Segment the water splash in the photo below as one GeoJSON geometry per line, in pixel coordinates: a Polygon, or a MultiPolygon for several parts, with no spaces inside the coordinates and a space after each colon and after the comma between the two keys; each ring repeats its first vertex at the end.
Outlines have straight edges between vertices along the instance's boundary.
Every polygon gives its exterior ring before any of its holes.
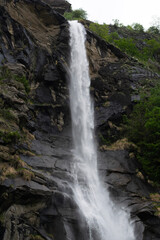
{"type": "Polygon", "coordinates": [[[71,49],[70,72],[70,103],[72,122],[72,129],[74,146],[73,153],[74,162],[73,173],[75,181],[73,186],[75,200],[82,214],[85,218],[89,228],[89,240],[135,240],[133,227],[130,222],[129,217],[126,211],[117,208],[111,200],[108,192],[100,181],[99,179],[97,167],[97,152],[96,145],[94,141],[94,114],[93,107],[90,95],[90,87],[89,66],[86,54],[85,43],[85,36],[86,34],[85,29],[81,24],[76,21],[70,21],[70,45],[71,49]]]}

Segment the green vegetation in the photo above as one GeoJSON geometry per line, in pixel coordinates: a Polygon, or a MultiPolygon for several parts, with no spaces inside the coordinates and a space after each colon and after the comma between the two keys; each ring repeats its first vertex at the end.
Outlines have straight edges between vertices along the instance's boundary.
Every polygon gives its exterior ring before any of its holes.
{"type": "MultiPolygon", "coordinates": [[[[103,39],[108,42],[112,43],[118,47],[123,51],[132,56],[139,56],[139,51],[133,39],[129,38],[120,38],[117,32],[113,32],[109,34],[109,29],[107,25],[105,24],[102,25],[97,23],[91,23],[89,27],[90,30],[94,32],[98,35],[103,39]]],[[[116,24],[118,24],[117,22],[116,24]]]]}
{"type": "Polygon", "coordinates": [[[127,120],[127,124],[126,131],[128,139],[133,142],[138,146],[139,150],[136,154],[138,159],[141,164],[143,169],[149,178],[155,182],[160,182],[160,87],[158,86],[152,90],[149,96],[146,94],[143,95],[140,102],[136,104],[130,116],[127,120]]]}
{"type": "MultiPolygon", "coordinates": [[[[89,24],[89,29],[96,34],[106,41],[113,44],[121,50],[131,56],[136,58],[141,62],[145,64],[155,70],[159,72],[159,71],[158,67],[155,67],[154,62],[156,62],[156,57],[158,56],[159,58],[160,46],[160,36],[157,34],[160,34],[160,20],[158,19],[146,32],[152,35],[152,38],[148,38],[141,40],[137,40],[137,36],[139,36],[135,34],[144,34],[145,32],[144,28],[141,24],[137,23],[133,23],[130,27],[130,25],[126,27],[116,19],[114,19],[113,22],[113,26],[115,27],[115,31],[110,31],[110,27],[104,23],[103,24],[93,23],[89,24]],[[125,32],[124,36],[123,37],[123,32],[125,32]],[[117,31],[119,27],[120,31],[117,31]],[[126,37],[126,33],[128,37],[126,37]],[[148,60],[152,60],[151,64],[151,61],[148,60]]],[[[70,12],[66,12],[64,15],[65,18],[69,20],[73,20],[77,19],[78,20],[87,18],[87,12],[82,9],[75,9],[77,10],[73,10],[70,12]]]]}
{"type": "Polygon", "coordinates": [[[25,76],[20,76],[12,74],[12,72],[5,66],[2,67],[0,67],[0,83],[3,80],[7,79],[12,80],[14,80],[18,82],[22,83],[25,89],[26,93],[29,93],[30,89],[28,78],[27,80],[25,76]]]}
{"type": "MultiPolygon", "coordinates": [[[[154,34],[147,39],[146,37],[144,29],[142,25],[137,23],[135,23],[130,26],[125,27],[121,24],[120,24],[118,20],[114,20],[114,23],[115,31],[110,32],[110,27],[105,24],[91,23],[89,27],[89,29],[106,41],[113,44],[121,50],[131,56],[136,58],[141,62],[153,68],[155,66],[151,66],[151,64],[148,60],[152,60],[153,64],[152,65],[158,60],[155,59],[159,58],[160,52],[160,35],[154,35],[160,33],[158,28],[153,26],[146,31],[154,34]],[[138,41],[137,38],[138,34],[144,34],[143,40],[139,39],[138,41]],[[127,35],[128,37],[125,36],[127,35]]],[[[160,70],[156,69],[154,70],[158,71],[160,70]]]]}
{"type": "Polygon", "coordinates": [[[16,81],[21,82],[24,86],[26,93],[29,93],[30,89],[29,82],[26,78],[25,76],[21,76],[15,75],[14,78],[16,81]]]}
{"type": "Polygon", "coordinates": [[[0,131],[0,137],[1,141],[5,144],[17,143],[20,139],[20,133],[17,131],[10,132],[6,132],[0,131]]]}
{"type": "Polygon", "coordinates": [[[115,40],[113,41],[117,47],[118,47],[123,51],[127,53],[128,55],[133,56],[139,57],[139,52],[138,48],[137,48],[135,43],[133,39],[131,38],[120,38],[122,39],[115,40]]]}
{"type": "Polygon", "coordinates": [[[150,59],[154,60],[155,55],[160,51],[160,42],[154,39],[150,39],[152,40],[145,40],[146,45],[147,46],[142,49],[141,59],[144,59],[142,60],[147,61],[150,57],[150,59]]]}
{"type": "Polygon", "coordinates": [[[160,30],[155,26],[151,26],[147,31],[148,33],[153,34],[160,34],[160,30]]]}
{"type": "Polygon", "coordinates": [[[112,22],[113,20],[113,25],[116,27],[122,27],[123,25],[124,24],[120,23],[118,19],[113,19],[112,22]]]}
{"type": "Polygon", "coordinates": [[[144,32],[144,28],[141,24],[137,23],[133,23],[132,26],[133,30],[137,31],[138,32],[144,32]]]}
{"type": "Polygon", "coordinates": [[[89,27],[90,30],[94,32],[99,36],[106,41],[110,40],[109,39],[109,29],[107,25],[105,24],[101,25],[97,23],[91,23],[89,27]]]}
{"type": "MultiPolygon", "coordinates": [[[[11,120],[15,121],[16,119],[16,118],[12,110],[8,109],[1,108],[0,111],[0,117],[2,117],[6,120],[7,120],[11,121],[9,120],[13,121],[11,120]]],[[[1,107],[1,103],[0,105],[1,107]]]]}
{"type": "Polygon", "coordinates": [[[74,20],[87,19],[87,15],[86,11],[80,8],[80,9],[73,10],[70,12],[66,12],[64,13],[64,17],[68,20],[74,20]]]}
{"type": "Polygon", "coordinates": [[[102,134],[99,134],[99,140],[101,145],[110,145],[111,143],[110,139],[106,139],[102,134]]]}

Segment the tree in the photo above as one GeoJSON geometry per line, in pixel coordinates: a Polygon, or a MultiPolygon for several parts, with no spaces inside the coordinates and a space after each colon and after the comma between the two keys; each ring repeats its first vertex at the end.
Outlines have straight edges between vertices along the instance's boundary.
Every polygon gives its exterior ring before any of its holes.
{"type": "Polygon", "coordinates": [[[116,27],[123,27],[123,24],[118,21],[120,20],[116,19],[112,19],[113,25],[116,27]]]}
{"type": "Polygon", "coordinates": [[[133,23],[132,26],[132,28],[136,31],[140,32],[144,32],[144,28],[141,24],[137,23],[133,23]]]}
{"type": "Polygon", "coordinates": [[[147,31],[148,33],[153,34],[159,34],[160,32],[160,30],[155,26],[151,26],[147,31]]]}
{"type": "Polygon", "coordinates": [[[80,9],[73,10],[70,12],[66,12],[64,13],[64,17],[68,20],[76,20],[83,19],[87,19],[87,12],[84,10],[80,8],[80,9]]]}

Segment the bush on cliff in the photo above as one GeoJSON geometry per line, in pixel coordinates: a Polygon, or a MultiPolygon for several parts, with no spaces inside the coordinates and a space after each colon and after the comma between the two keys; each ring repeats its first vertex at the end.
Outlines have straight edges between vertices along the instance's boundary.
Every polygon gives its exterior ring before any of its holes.
{"type": "Polygon", "coordinates": [[[150,59],[154,60],[154,58],[155,58],[158,53],[159,55],[160,47],[160,42],[155,39],[151,39],[149,40],[145,40],[146,45],[147,46],[143,48],[142,51],[141,58],[146,61],[150,58],[150,59]]]}
{"type": "Polygon", "coordinates": [[[130,116],[127,120],[127,135],[129,140],[133,142],[139,147],[139,151],[136,154],[138,159],[141,164],[143,169],[150,179],[156,182],[160,182],[160,86],[151,91],[149,96],[145,95],[142,97],[140,102],[136,104],[130,116]]]}
{"type": "Polygon", "coordinates": [[[133,23],[132,26],[133,30],[137,31],[138,32],[144,32],[144,28],[141,24],[137,23],[133,23]]]}
{"type": "Polygon", "coordinates": [[[105,24],[101,24],[103,25],[96,23],[91,23],[89,27],[90,30],[95,33],[99,36],[106,41],[110,40],[109,39],[109,35],[108,30],[109,32],[108,26],[105,24]]]}
{"type": "Polygon", "coordinates": [[[160,29],[159,31],[158,27],[154,26],[151,26],[147,31],[148,33],[153,34],[159,34],[160,33],[160,29]]]}
{"type": "Polygon", "coordinates": [[[139,52],[138,48],[137,48],[135,43],[133,39],[131,38],[120,38],[122,39],[114,40],[115,45],[121,49],[121,50],[125,52],[131,56],[139,57],[139,52]]]}
{"type": "Polygon", "coordinates": [[[18,75],[13,74],[7,66],[3,66],[1,67],[0,68],[0,84],[1,84],[3,80],[7,79],[12,80],[14,80],[18,82],[22,83],[25,89],[26,93],[29,93],[30,89],[29,80],[25,77],[27,76],[21,75],[20,76],[18,75]]]}
{"type": "Polygon", "coordinates": [[[66,12],[64,13],[64,17],[68,20],[74,20],[87,19],[87,12],[84,10],[80,8],[80,9],[73,10],[70,12],[66,12]]]}

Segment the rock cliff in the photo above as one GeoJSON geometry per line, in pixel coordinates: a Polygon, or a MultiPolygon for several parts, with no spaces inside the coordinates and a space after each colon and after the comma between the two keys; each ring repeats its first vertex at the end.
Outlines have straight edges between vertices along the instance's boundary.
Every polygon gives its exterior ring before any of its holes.
{"type": "MultiPolygon", "coordinates": [[[[68,23],[64,17],[60,14],[69,9],[70,5],[64,1],[58,1],[24,0],[15,1],[9,0],[0,0],[0,108],[0,231],[0,239],[5,240],[53,240],[51,239],[62,240],[68,239],[77,240],[87,239],[87,230],[86,225],[73,199],[73,195],[70,185],[72,178],[70,171],[72,164],[71,152],[72,142],[68,90],[69,34],[68,23]]],[[[136,240],[160,239],[160,221],[157,208],[155,208],[150,194],[158,191],[144,181],[143,176],[139,169],[140,167],[130,150],[132,146],[124,139],[120,140],[121,131],[120,126],[123,113],[131,110],[135,100],[139,98],[139,88],[144,87],[147,82],[159,79],[159,75],[147,69],[137,61],[131,58],[112,45],[107,43],[88,30],[86,44],[90,68],[90,73],[92,82],[91,91],[95,106],[95,117],[96,133],[99,151],[99,171],[102,178],[109,190],[114,201],[121,206],[127,207],[130,211],[136,226],[136,240]],[[110,139],[112,145],[108,148],[103,138],[110,139]]]]}

